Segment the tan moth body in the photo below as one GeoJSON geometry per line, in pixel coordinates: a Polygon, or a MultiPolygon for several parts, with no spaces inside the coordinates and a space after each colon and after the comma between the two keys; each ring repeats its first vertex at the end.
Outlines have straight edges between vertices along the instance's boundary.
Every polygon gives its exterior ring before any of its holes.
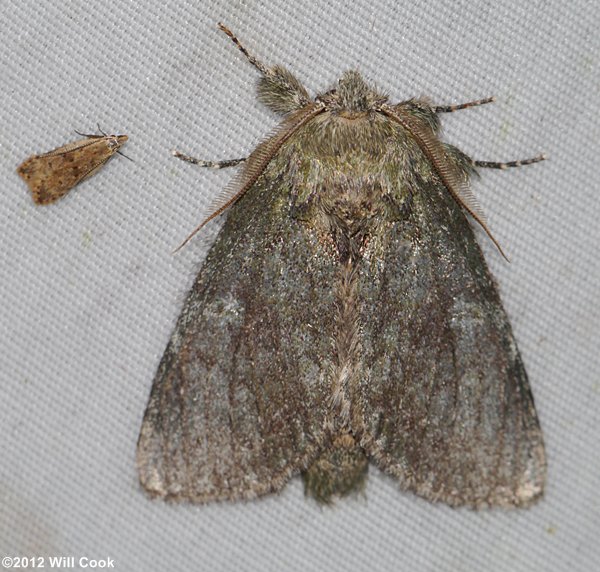
{"type": "Polygon", "coordinates": [[[107,162],[122,146],[128,139],[128,135],[86,135],[85,139],[73,142],[46,153],[32,156],[26,160],[17,168],[17,172],[29,186],[35,204],[49,204],[55,202],[66,194],[79,183],[91,176],[107,162]]]}

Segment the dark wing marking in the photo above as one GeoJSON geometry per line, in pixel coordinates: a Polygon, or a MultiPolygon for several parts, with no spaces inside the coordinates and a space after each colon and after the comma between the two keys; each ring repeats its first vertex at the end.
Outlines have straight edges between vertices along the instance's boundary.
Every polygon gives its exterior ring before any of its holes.
{"type": "Polygon", "coordinates": [[[528,381],[510,326],[472,230],[458,204],[441,184],[430,184],[413,192],[410,213],[404,220],[392,222],[373,246],[382,256],[362,259],[359,277],[364,375],[353,396],[355,428],[362,430],[361,443],[375,464],[396,477],[403,487],[430,499],[457,505],[481,506],[490,505],[518,506],[528,504],[541,495],[546,474],[543,441],[528,381]]]}
{"type": "Polygon", "coordinates": [[[330,390],[326,372],[331,366],[335,259],[320,250],[316,237],[299,222],[289,217],[290,199],[280,181],[267,173],[234,205],[190,293],[155,378],[138,443],[138,467],[142,484],[151,494],[200,502],[224,499],[248,498],[281,489],[293,473],[303,470],[314,458],[322,441],[330,390]]]}

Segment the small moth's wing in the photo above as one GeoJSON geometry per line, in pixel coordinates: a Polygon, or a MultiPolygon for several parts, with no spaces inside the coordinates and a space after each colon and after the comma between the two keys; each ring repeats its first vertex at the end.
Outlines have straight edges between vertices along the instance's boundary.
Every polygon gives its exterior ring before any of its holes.
{"type": "Polygon", "coordinates": [[[97,172],[106,162],[128,139],[127,135],[90,136],[86,139],[73,142],[44,154],[30,157],[17,168],[17,172],[29,186],[34,202],[38,204],[49,204],[56,201],[65,195],[75,186],[97,172]]]}
{"type": "Polygon", "coordinates": [[[248,498],[281,489],[292,474],[306,468],[314,458],[325,435],[326,414],[329,403],[328,369],[331,365],[334,308],[333,287],[336,260],[321,249],[316,237],[299,221],[290,217],[289,190],[268,170],[228,212],[227,219],[189,295],[156,375],[138,442],[138,468],[142,485],[153,495],[202,502],[248,498]]]}
{"type": "Polygon", "coordinates": [[[471,228],[460,207],[442,185],[431,184],[412,192],[410,213],[403,220],[393,221],[369,246],[380,255],[364,258],[360,269],[361,321],[363,328],[364,377],[354,397],[355,426],[362,427],[361,443],[374,463],[397,478],[403,487],[432,500],[476,507],[490,505],[512,506],[527,505],[542,494],[545,475],[545,457],[542,437],[527,377],[506,315],[471,228]]]}
{"type": "Polygon", "coordinates": [[[22,163],[17,170],[18,174],[24,179],[31,191],[34,202],[38,204],[49,204],[59,199],[69,192],[82,178],[78,176],[74,176],[72,169],[72,165],[61,156],[34,156],[22,163]]]}

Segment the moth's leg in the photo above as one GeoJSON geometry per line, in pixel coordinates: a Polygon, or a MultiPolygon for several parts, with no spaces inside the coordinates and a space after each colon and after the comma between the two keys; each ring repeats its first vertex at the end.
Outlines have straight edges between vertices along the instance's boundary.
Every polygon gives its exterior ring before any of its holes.
{"type": "Polygon", "coordinates": [[[444,106],[432,106],[435,113],[453,112],[464,109],[478,106],[493,102],[497,99],[494,96],[490,97],[465,103],[464,104],[444,106]]]}
{"type": "Polygon", "coordinates": [[[208,161],[195,158],[175,150],[171,153],[176,157],[192,164],[207,168],[218,169],[235,166],[246,161],[246,158],[233,159],[229,160],[217,161],[208,161]]]}
{"type": "Polygon", "coordinates": [[[267,75],[269,72],[268,68],[261,63],[258,59],[251,55],[245,47],[241,43],[238,38],[234,35],[232,31],[223,24],[219,23],[218,25],[219,29],[225,33],[233,42],[236,46],[254,67],[256,67],[263,75],[267,75]]]}
{"type": "Polygon", "coordinates": [[[298,79],[286,69],[280,66],[266,67],[244,47],[231,30],[219,22],[218,28],[225,33],[248,60],[262,75],[257,87],[259,99],[274,112],[284,114],[301,109],[309,104],[311,100],[306,90],[298,79]]]}
{"type": "Polygon", "coordinates": [[[507,162],[500,162],[478,161],[473,161],[473,165],[476,167],[487,168],[502,169],[502,170],[514,167],[519,167],[539,162],[545,160],[546,156],[542,154],[532,158],[507,162]]]}

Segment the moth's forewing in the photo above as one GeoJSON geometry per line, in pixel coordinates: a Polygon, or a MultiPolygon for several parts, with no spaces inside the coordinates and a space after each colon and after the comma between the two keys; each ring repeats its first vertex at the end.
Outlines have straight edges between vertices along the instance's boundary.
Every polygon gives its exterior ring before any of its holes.
{"type": "Polygon", "coordinates": [[[190,293],[156,375],[138,442],[138,466],[142,484],[152,495],[201,502],[224,499],[250,498],[282,488],[292,474],[305,468],[316,455],[320,444],[326,439],[325,424],[330,397],[327,374],[331,361],[331,340],[333,333],[333,285],[336,261],[320,247],[317,237],[290,215],[291,199],[279,183],[280,170],[275,164],[261,178],[228,213],[226,221],[190,293]]]}
{"type": "Polygon", "coordinates": [[[520,506],[529,504],[542,494],[546,469],[543,441],[527,377],[506,315],[472,229],[460,207],[441,184],[432,182],[412,191],[410,214],[394,223],[372,241],[370,249],[384,254],[376,265],[368,255],[360,262],[359,279],[364,375],[353,400],[355,414],[364,428],[361,442],[374,463],[397,478],[402,486],[427,498],[455,505],[483,506],[488,505],[520,506]]]}
{"type": "Polygon", "coordinates": [[[92,175],[108,161],[129,138],[125,135],[113,135],[109,136],[89,136],[85,139],[73,142],[44,154],[30,157],[18,167],[17,172],[24,180],[30,188],[34,202],[38,204],[48,204],[56,201],[65,195],[75,186],[92,175]]]}
{"type": "Polygon", "coordinates": [[[17,172],[25,181],[28,185],[35,203],[40,204],[49,204],[61,198],[79,182],[80,176],[74,173],[72,165],[68,158],[60,155],[50,156],[33,156],[21,165],[17,172]]]}

